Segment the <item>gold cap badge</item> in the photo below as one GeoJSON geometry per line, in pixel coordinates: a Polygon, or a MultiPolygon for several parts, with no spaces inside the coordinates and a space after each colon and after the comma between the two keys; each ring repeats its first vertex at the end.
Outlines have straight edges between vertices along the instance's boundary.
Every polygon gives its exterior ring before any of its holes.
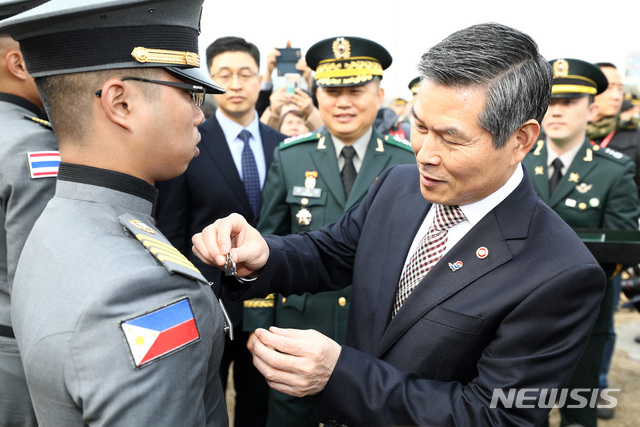
{"type": "Polygon", "coordinates": [[[332,47],[334,55],[336,59],[346,59],[350,58],[351,54],[351,47],[350,42],[343,37],[338,37],[333,43],[332,47]]]}
{"type": "Polygon", "coordinates": [[[554,77],[554,78],[565,77],[569,76],[569,63],[564,59],[558,59],[553,63],[554,77]]]}

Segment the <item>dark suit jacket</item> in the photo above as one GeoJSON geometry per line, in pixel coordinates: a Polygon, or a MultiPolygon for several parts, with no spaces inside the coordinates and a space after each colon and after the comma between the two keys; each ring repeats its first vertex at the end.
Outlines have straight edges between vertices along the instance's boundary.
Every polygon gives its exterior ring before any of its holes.
{"type": "MultiPolygon", "coordinates": [[[[218,296],[221,270],[202,263],[192,252],[192,236],[217,219],[236,212],[244,216],[249,223],[255,225],[257,221],[253,214],[241,179],[234,162],[223,132],[214,114],[198,128],[202,136],[199,146],[200,155],[191,161],[185,173],[178,177],[167,181],[157,183],[159,194],[156,215],[158,227],[178,250],[191,260],[209,281],[214,283],[213,288],[218,296]]],[[[264,151],[267,171],[272,161],[275,148],[286,136],[261,123],[259,127],[264,151]]],[[[242,304],[235,302],[226,307],[235,326],[242,320],[242,304]]]]}
{"type": "Polygon", "coordinates": [[[286,294],[339,288],[354,283],[346,344],[316,407],[315,417],[326,424],[335,421],[349,425],[456,425],[460,426],[511,425],[539,425],[550,409],[489,408],[495,389],[558,388],[565,386],[584,348],[605,289],[605,276],[593,257],[568,225],[535,195],[526,173],[520,185],[466,234],[439,262],[409,297],[393,320],[389,319],[408,248],[431,205],[420,194],[417,166],[397,166],[387,169],[371,187],[365,199],[336,223],[315,232],[283,237],[268,236],[270,259],[256,281],[245,285],[249,297],[274,291],[286,294]],[[482,260],[475,253],[481,247],[488,249],[488,256],[482,260]],[[448,264],[462,261],[463,267],[453,271],[448,264]]]}

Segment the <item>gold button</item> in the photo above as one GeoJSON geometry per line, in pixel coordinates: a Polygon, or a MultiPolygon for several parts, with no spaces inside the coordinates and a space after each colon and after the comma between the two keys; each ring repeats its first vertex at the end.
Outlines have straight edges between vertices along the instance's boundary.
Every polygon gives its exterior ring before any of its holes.
{"type": "Polygon", "coordinates": [[[309,202],[310,201],[306,198],[302,198],[301,200],[301,204],[303,205],[307,205],[309,202]]]}
{"type": "Polygon", "coordinates": [[[340,297],[338,301],[339,306],[344,307],[346,305],[347,301],[345,297],[340,297]]]}
{"type": "Polygon", "coordinates": [[[282,303],[285,304],[286,302],[286,297],[283,297],[282,299],[282,303]]]}

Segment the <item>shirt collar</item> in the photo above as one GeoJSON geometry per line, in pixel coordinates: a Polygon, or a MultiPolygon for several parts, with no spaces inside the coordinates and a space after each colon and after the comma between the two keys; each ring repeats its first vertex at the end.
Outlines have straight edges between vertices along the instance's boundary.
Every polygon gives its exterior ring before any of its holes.
{"type": "MultiPolygon", "coordinates": [[[[352,144],[351,144],[354,148],[358,157],[360,160],[364,159],[367,150],[368,144],[371,138],[373,131],[372,127],[366,132],[352,144]]],[[[339,157],[343,148],[347,145],[336,137],[331,134],[334,145],[336,151],[336,155],[339,157]]]]}
{"type": "Polygon", "coordinates": [[[253,139],[259,141],[259,125],[258,114],[254,110],[254,119],[246,128],[226,116],[217,108],[215,115],[221,127],[227,141],[229,143],[233,142],[238,136],[241,131],[245,129],[251,132],[253,139]]]}

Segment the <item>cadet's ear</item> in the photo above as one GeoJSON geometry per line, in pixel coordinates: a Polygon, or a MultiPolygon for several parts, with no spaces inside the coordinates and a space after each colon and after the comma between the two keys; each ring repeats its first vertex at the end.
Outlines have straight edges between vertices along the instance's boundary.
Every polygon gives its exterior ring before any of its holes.
{"type": "Polygon", "coordinates": [[[131,110],[133,98],[133,85],[126,85],[123,81],[114,78],[105,82],[102,87],[99,98],[101,107],[107,119],[128,131],[132,130],[131,110]]]}
{"type": "Polygon", "coordinates": [[[532,119],[524,124],[516,131],[512,137],[515,138],[516,143],[513,155],[512,164],[515,164],[523,160],[537,139],[540,131],[540,125],[536,120],[532,119]]]}
{"type": "Polygon", "coordinates": [[[5,60],[6,66],[8,70],[12,75],[18,79],[23,80],[27,80],[29,77],[24,61],[22,54],[19,50],[8,50],[5,56],[5,60]]]}

